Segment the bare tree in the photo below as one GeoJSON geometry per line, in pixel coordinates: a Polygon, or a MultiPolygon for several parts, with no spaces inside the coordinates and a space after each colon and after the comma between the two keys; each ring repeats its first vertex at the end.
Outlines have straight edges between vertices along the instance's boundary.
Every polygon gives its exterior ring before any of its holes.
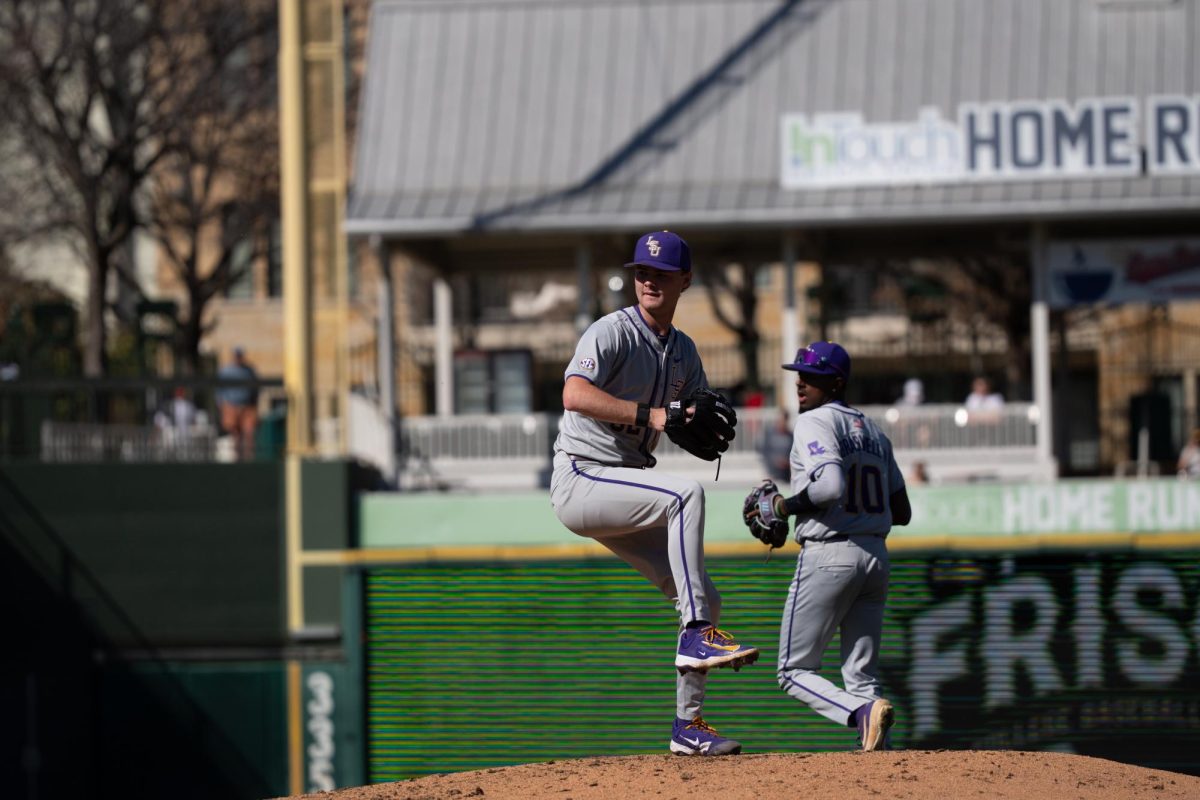
{"type": "Polygon", "coordinates": [[[7,227],[22,236],[55,234],[68,237],[81,253],[89,275],[84,326],[84,374],[100,376],[106,371],[105,320],[110,281],[113,276],[140,292],[127,253],[130,238],[154,205],[143,201],[151,181],[169,158],[178,163],[196,129],[198,117],[211,107],[213,94],[230,90],[230,68],[258,29],[246,23],[274,4],[253,0],[0,0],[0,102],[11,122],[10,134],[32,171],[9,183],[17,204],[10,212],[17,222],[7,227]]]}
{"type": "Polygon", "coordinates": [[[947,325],[969,331],[972,338],[973,370],[981,371],[982,360],[978,353],[980,338],[1002,332],[1006,341],[1004,374],[1009,392],[1023,395],[1029,383],[1029,308],[1031,301],[1031,288],[1028,263],[1012,253],[999,252],[991,255],[888,261],[878,267],[892,276],[903,290],[904,304],[909,317],[919,324],[947,325]]]}
{"type": "Polygon", "coordinates": [[[761,390],[761,381],[758,368],[758,353],[761,338],[756,325],[757,302],[756,281],[759,265],[734,262],[706,270],[703,282],[714,315],[721,324],[737,336],[739,349],[744,361],[744,390],[750,392],[761,390]],[[737,311],[731,314],[724,302],[727,297],[737,311]]]}
{"type": "Polygon", "coordinates": [[[205,320],[205,308],[214,297],[245,276],[252,264],[266,256],[272,243],[272,227],[278,215],[279,175],[275,69],[275,21],[273,1],[241,4],[236,11],[200,21],[214,24],[192,38],[191,45],[197,49],[191,60],[198,73],[213,78],[210,88],[194,92],[195,103],[189,110],[189,125],[176,132],[157,169],[148,205],[146,227],[158,245],[186,300],[178,319],[178,351],[186,371],[198,371],[200,342],[212,323],[205,320]]]}

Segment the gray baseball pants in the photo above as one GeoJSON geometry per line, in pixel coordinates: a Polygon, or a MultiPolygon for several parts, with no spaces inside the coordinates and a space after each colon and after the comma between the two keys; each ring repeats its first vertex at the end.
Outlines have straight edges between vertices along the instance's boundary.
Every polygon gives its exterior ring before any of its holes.
{"type": "MultiPolygon", "coordinates": [[[[720,596],[705,570],[703,549],[704,497],[703,487],[696,481],[636,468],[611,467],[588,461],[575,461],[561,452],[555,456],[551,484],[551,501],[558,519],[572,532],[596,540],[640,573],[673,602],[680,616],[680,633],[688,621],[705,620],[717,625],[721,603],[720,596]]],[[[677,717],[690,720],[700,713],[706,691],[707,675],[691,671],[677,678],[677,717]]]]}
{"type": "Polygon", "coordinates": [[[777,678],[787,693],[836,723],[849,726],[854,710],[881,695],[877,669],[890,569],[890,562],[884,537],[855,536],[835,541],[804,541],[782,618],[777,678]],[[823,654],[833,637],[840,630],[843,689],[819,675],[823,654]]]}

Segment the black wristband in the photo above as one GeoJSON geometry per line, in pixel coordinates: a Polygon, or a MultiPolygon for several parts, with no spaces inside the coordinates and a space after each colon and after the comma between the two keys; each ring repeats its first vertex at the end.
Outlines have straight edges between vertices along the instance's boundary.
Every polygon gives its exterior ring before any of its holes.
{"type": "Polygon", "coordinates": [[[648,427],[650,414],[650,406],[645,403],[638,403],[635,420],[635,425],[640,428],[648,427]]]}
{"type": "Polygon", "coordinates": [[[792,516],[809,514],[819,508],[810,498],[806,487],[803,491],[793,496],[786,499],[783,504],[785,514],[792,516]]]}

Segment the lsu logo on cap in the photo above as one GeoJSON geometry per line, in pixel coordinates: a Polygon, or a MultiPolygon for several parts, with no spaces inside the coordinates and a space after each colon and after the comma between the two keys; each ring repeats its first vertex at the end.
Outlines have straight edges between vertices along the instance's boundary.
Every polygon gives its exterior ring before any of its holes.
{"type": "Polygon", "coordinates": [[[657,240],[653,238],[649,238],[647,241],[647,247],[649,254],[653,257],[658,257],[661,251],[661,243],[657,240]]]}
{"type": "Polygon", "coordinates": [[[594,359],[590,357],[584,357],[579,360],[578,366],[582,369],[589,372],[594,371],[596,367],[596,363],[594,359]]]}

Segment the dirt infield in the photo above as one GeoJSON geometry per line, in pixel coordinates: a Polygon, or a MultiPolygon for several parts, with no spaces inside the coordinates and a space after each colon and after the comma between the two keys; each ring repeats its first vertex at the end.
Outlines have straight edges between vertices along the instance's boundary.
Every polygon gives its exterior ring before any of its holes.
{"type": "Polygon", "coordinates": [[[556,761],[449,774],[303,796],[327,800],[453,800],[476,797],[571,800],[591,800],[644,797],[659,800],[693,800],[699,796],[718,796],[723,800],[793,800],[805,797],[873,796],[922,800],[957,800],[970,797],[1033,800],[1126,800],[1200,797],[1200,777],[1128,765],[1101,759],[1056,753],[1008,751],[895,751],[874,753],[761,754],[719,758],[689,758],[666,755],[652,755],[556,761]]]}

